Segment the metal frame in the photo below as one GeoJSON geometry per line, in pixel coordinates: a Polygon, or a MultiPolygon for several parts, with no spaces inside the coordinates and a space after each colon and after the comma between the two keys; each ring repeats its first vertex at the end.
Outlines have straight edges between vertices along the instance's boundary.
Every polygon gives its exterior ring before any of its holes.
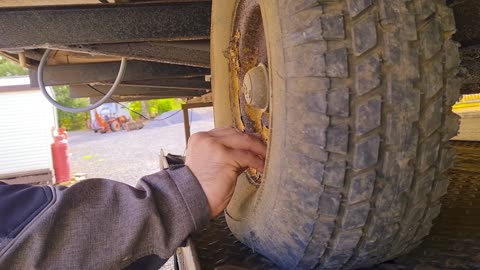
{"type": "Polygon", "coordinates": [[[67,51],[80,52],[99,55],[118,57],[128,57],[129,59],[133,59],[183,65],[208,68],[210,67],[210,56],[209,47],[210,45],[208,40],[202,40],[200,41],[186,41],[164,42],[150,42],[130,43],[108,44],[80,45],[68,46],[59,48],[67,51]]]}
{"type": "Polygon", "coordinates": [[[123,43],[149,41],[202,40],[209,40],[211,16],[211,2],[190,2],[170,3],[146,3],[111,5],[76,5],[0,8],[0,50],[16,50],[28,48],[54,48],[58,46],[85,44],[123,43]]]}
{"type": "MultiPolygon", "coordinates": [[[[114,95],[106,101],[106,103],[119,102],[127,102],[145,100],[159,99],[172,98],[188,98],[202,95],[202,92],[195,92],[164,92],[149,94],[143,94],[121,95],[114,95]]],[[[102,96],[94,96],[90,98],[90,102],[95,102],[99,100],[102,96]]]]}
{"type": "MultiPolygon", "coordinates": [[[[162,94],[160,95],[187,96],[200,96],[207,93],[208,89],[196,88],[183,88],[173,86],[167,87],[157,87],[139,86],[135,86],[123,85],[119,86],[113,96],[146,95],[155,95],[162,94]]],[[[89,97],[100,97],[104,95],[108,91],[109,87],[108,85],[97,85],[90,87],[87,85],[71,85],[70,88],[70,97],[74,98],[89,97]]]]}
{"type": "Polygon", "coordinates": [[[188,113],[188,110],[193,108],[212,107],[214,103],[210,102],[206,102],[208,103],[198,103],[182,104],[182,108],[184,121],[185,139],[187,145],[191,134],[190,131],[190,121],[188,113]]]}
{"type": "MultiPolygon", "coordinates": [[[[119,69],[120,62],[107,62],[105,63],[79,64],[71,65],[57,65],[45,67],[44,75],[44,84],[50,86],[57,85],[94,83],[99,82],[110,83],[114,81],[119,69]]],[[[203,68],[183,66],[152,62],[138,61],[129,61],[127,69],[124,76],[123,81],[134,81],[151,80],[165,78],[181,78],[197,76],[204,76],[210,74],[210,70],[203,68]]],[[[38,85],[35,74],[31,71],[30,76],[32,86],[38,85]]]]}
{"type": "MultiPolygon", "coordinates": [[[[121,84],[124,86],[137,87],[166,88],[198,90],[211,90],[211,83],[205,81],[203,76],[201,77],[192,78],[184,79],[176,79],[178,78],[168,79],[149,80],[139,81],[125,81],[121,84]]],[[[103,85],[111,85],[111,83],[106,83],[103,85]]]]}

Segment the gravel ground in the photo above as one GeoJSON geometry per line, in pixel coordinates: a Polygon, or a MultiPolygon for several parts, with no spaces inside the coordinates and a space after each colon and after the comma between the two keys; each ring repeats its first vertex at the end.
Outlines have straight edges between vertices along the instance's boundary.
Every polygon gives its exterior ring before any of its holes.
{"type": "MultiPolygon", "coordinates": [[[[180,154],[184,154],[185,150],[185,140],[183,123],[175,123],[165,126],[162,120],[152,120],[141,130],[115,132],[102,134],[91,131],[75,131],[69,133],[69,144],[71,156],[72,173],[86,173],[88,178],[104,178],[116,180],[134,186],[140,177],[145,175],[157,172],[159,169],[159,154],[161,149],[164,149],[165,153],[180,154]]],[[[191,126],[191,130],[192,134],[199,131],[211,130],[214,127],[212,113],[211,109],[207,109],[201,108],[192,110],[195,116],[191,126]]],[[[182,117],[182,113],[177,113],[175,118],[182,117]]],[[[155,119],[161,119],[165,117],[163,114],[155,119]]],[[[168,119],[170,122],[174,117],[168,119]]]]}
{"type": "MultiPolygon", "coordinates": [[[[162,115],[151,121],[141,130],[119,132],[102,134],[91,131],[75,131],[69,133],[69,148],[71,156],[72,173],[86,173],[88,178],[103,178],[110,179],[134,186],[142,176],[159,171],[159,150],[164,149],[165,153],[184,154],[185,150],[185,140],[182,113],[173,111],[162,115]],[[168,117],[168,120],[159,120],[168,117]]],[[[207,108],[191,109],[191,133],[208,130],[214,128],[212,108],[207,108]]],[[[173,261],[169,260],[161,270],[173,270],[173,261]]]]}

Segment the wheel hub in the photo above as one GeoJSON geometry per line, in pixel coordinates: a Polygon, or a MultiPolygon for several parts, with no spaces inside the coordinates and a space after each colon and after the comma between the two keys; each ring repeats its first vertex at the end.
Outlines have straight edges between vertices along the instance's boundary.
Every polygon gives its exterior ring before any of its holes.
{"type": "Polygon", "coordinates": [[[268,106],[268,95],[269,91],[268,86],[268,73],[265,65],[261,63],[256,67],[251,69],[246,73],[243,81],[243,85],[242,90],[244,94],[247,104],[258,109],[266,110],[268,106]]]}

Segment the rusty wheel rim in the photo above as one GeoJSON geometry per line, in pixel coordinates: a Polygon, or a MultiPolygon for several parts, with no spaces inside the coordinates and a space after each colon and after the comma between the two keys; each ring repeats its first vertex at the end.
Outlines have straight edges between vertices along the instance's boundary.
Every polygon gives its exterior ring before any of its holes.
{"type": "MultiPolygon", "coordinates": [[[[267,49],[262,17],[259,1],[243,0],[238,1],[235,13],[229,52],[229,58],[231,75],[230,99],[232,107],[234,119],[234,123],[237,128],[245,132],[259,134],[264,142],[268,144],[270,135],[270,111],[268,97],[270,96],[268,72],[268,64],[267,49]],[[257,86],[259,85],[266,85],[266,89],[257,86]]],[[[246,175],[250,182],[255,185],[260,185],[262,181],[262,174],[253,169],[247,169],[246,175]]]]}

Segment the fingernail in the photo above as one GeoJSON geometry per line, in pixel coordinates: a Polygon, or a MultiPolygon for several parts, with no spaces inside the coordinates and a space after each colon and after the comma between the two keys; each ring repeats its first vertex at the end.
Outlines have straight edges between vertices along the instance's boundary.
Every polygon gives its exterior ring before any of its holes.
{"type": "Polygon", "coordinates": [[[235,131],[239,133],[245,133],[245,131],[241,131],[240,129],[236,128],[234,128],[235,131]]]}

